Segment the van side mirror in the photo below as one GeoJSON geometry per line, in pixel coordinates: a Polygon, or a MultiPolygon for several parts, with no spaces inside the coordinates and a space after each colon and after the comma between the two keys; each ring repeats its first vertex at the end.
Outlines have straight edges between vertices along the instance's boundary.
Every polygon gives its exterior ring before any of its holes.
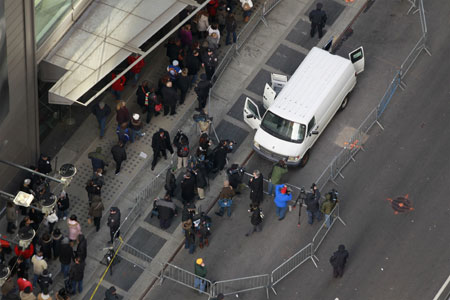
{"type": "Polygon", "coordinates": [[[248,114],[247,116],[246,114],[246,118],[254,118],[256,117],[252,114],[248,114]]]}
{"type": "Polygon", "coordinates": [[[312,131],[311,131],[309,135],[312,136],[310,135],[315,135],[319,134],[319,132],[315,130],[314,130],[312,131]]]}

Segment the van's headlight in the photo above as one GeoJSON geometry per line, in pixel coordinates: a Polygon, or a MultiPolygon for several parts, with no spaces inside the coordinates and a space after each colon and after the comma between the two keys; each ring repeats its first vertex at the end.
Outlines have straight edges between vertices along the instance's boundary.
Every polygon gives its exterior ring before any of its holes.
{"type": "Polygon", "coordinates": [[[299,156],[289,156],[288,159],[288,161],[292,161],[295,162],[299,161],[301,157],[299,156]]]}
{"type": "Polygon", "coordinates": [[[258,142],[254,141],[254,147],[258,149],[259,151],[260,147],[260,144],[258,142]]]}

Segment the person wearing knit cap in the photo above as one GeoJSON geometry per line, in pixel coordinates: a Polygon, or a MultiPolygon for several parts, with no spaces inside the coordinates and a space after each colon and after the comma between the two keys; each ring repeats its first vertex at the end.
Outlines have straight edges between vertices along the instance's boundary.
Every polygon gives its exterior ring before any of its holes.
{"type": "Polygon", "coordinates": [[[287,186],[284,184],[279,184],[281,185],[276,185],[275,190],[275,196],[274,200],[276,207],[276,214],[279,218],[279,220],[283,220],[285,216],[287,208],[287,201],[288,203],[292,199],[292,195],[288,190],[287,186]]]}
{"type": "Polygon", "coordinates": [[[198,258],[194,266],[194,272],[196,276],[194,279],[194,288],[199,289],[201,292],[205,292],[206,288],[206,281],[201,278],[205,278],[207,273],[207,269],[204,262],[202,258],[198,258]]]}
{"type": "Polygon", "coordinates": [[[136,136],[140,138],[141,137],[145,136],[145,131],[144,133],[142,132],[143,124],[141,120],[140,119],[140,115],[136,113],[134,113],[131,120],[130,127],[131,130],[130,141],[132,144],[134,141],[136,136]]]}

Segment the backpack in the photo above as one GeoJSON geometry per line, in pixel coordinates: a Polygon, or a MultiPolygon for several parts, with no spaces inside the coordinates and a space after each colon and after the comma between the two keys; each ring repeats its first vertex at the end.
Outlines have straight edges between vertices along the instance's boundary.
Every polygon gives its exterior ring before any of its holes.
{"type": "Polygon", "coordinates": [[[187,145],[182,145],[178,152],[178,155],[181,157],[187,157],[189,154],[189,146],[187,145]]]}

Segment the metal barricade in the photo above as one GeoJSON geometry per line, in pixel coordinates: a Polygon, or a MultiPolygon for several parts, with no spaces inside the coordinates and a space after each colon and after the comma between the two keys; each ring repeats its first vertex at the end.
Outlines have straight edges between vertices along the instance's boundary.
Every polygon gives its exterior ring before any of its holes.
{"type": "Polygon", "coordinates": [[[271,287],[276,296],[277,294],[274,286],[301,265],[307,261],[311,260],[317,268],[318,267],[315,261],[313,245],[314,244],[310,243],[292,256],[282,264],[275,269],[271,273],[271,287]]]}
{"type": "Polygon", "coordinates": [[[251,35],[261,20],[263,8],[265,6],[260,6],[259,8],[252,12],[252,14],[248,22],[242,29],[237,36],[236,46],[236,50],[239,51],[239,50],[251,35]]]}
{"type": "Polygon", "coordinates": [[[162,274],[163,279],[168,279],[204,294],[209,295],[207,296],[212,297],[212,292],[211,294],[212,287],[212,283],[208,279],[200,277],[190,272],[169,263],[166,263],[164,269],[163,276],[162,274]],[[203,292],[200,288],[200,284],[197,282],[201,282],[201,284],[205,284],[205,289],[203,292]]]}
{"type": "Polygon", "coordinates": [[[160,279],[159,284],[163,283],[162,282],[162,273],[164,265],[160,262],[151,257],[139,250],[125,243],[124,242],[120,250],[122,253],[125,252],[131,255],[126,256],[122,254],[120,256],[128,260],[134,264],[140,267],[148,273],[157,278],[160,279]],[[138,260],[134,259],[138,257],[138,260]]]}
{"type": "Polygon", "coordinates": [[[218,281],[213,284],[211,296],[216,297],[220,292],[225,296],[232,295],[236,295],[238,298],[238,294],[259,289],[266,289],[266,295],[269,300],[269,292],[268,292],[270,285],[270,278],[269,274],[263,274],[265,275],[260,275],[240,278],[228,280],[218,281]]]}
{"type": "Polygon", "coordinates": [[[275,6],[281,2],[281,0],[266,0],[263,5],[261,20],[266,26],[268,26],[267,19],[266,21],[265,17],[275,6]]]}
{"type": "Polygon", "coordinates": [[[314,255],[317,251],[320,246],[328,233],[331,229],[337,220],[339,220],[345,227],[346,225],[345,223],[340,216],[339,211],[340,207],[338,202],[335,207],[333,209],[330,214],[331,222],[329,227],[328,228],[326,224],[327,220],[324,220],[321,226],[318,230],[314,236],[312,240],[312,245],[314,258],[318,260],[316,256],[314,255]]]}

